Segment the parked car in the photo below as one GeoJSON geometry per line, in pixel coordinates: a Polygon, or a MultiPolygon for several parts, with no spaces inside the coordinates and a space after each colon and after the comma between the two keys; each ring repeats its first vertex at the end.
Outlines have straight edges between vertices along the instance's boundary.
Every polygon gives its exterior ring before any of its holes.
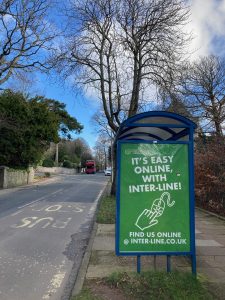
{"type": "Polygon", "coordinates": [[[112,169],[110,168],[106,168],[105,172],[104,170],[105,176],[111,176],[112,172],[112,169]]]}

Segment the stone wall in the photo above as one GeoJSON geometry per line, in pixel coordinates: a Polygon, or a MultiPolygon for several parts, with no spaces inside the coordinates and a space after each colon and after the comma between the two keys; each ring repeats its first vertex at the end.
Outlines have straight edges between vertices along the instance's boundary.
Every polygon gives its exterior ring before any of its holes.
{"type": "Polygon", "coordinates": [[[27,170],[17,170],[9,168],[4,166],[0,166],[0,188],[9,188],[24,185],[28,184],[32,182],[33,182],[34,176],[34,171],[32,167],[31,167],[27,170]]]}
{"type": "Polygon", "coordinates": [[[36,170],[36,172],[45,173],[47,172],[53,174],[62,174],[73,175],[77,174],[77,170],[76,169],[72,169],[61,167],[46,167],[38,166],[36,170]]]}

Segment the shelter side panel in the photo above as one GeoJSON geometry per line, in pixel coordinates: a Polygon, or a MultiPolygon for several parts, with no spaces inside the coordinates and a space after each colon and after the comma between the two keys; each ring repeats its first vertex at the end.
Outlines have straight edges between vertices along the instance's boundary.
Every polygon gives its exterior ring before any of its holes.
{"type": "Polygon", "coordinates": [[[120,159],[121,163],[120,168],[120,192],[119,199],[120,211],[119,216],[120,220],[119,225],[119,252],[129,253],[136,252],[190,252],[190,217],[189,194],[189,177],[188,144],[157,144],[137,143],[121,143],[120,159]]]}

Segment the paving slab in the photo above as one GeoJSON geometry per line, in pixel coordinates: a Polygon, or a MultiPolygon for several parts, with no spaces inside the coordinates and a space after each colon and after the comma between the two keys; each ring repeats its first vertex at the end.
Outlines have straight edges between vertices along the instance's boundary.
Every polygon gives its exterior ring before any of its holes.
{"type": "Polygon", "coordinates": [[[198,272],[203,274],[207,277],[210,282],[225,283],[225,272],[219,268],[211,267],[199,267],[198,270],[198,272]]]}
{"type": "Polygon", "coordinates": [[[197,268],[198,266],[203,267],[214,267],[223,268],[221,269],[225,270],[225,257],[221,256],[198,256],[197,259],[197,268]]]}
{"type": "Polygon", "coordinates": [[[216,247],[218,246],[219,247],[223,245],[219,243],[214,240],[210,240],[206,239],[207,240],[201,239],[196,239],[196,246],[199,247],[216,247]]]}
{"type": "Polygon", "coordinates": [[[190,267],[190,259],[186,257],[182,256],[178,256],[176,257],[172,257],[171,262],[172,267],[174,264],[176,269],[179,268],[183,267],[187,268],[185,267],[190,267]]]}
{"type": "Polygon", "coordinates": [[[199,256],[207,256],[214,255],[225,256],[225,248],[220,247],[216,247],[212,246],[213,247],[197,247],[196,250],[196,254],[199,256]]]}
{"type": "Polygon", "coordinates": [[[115,238],[113,237],[102,235],[104,236],[96,236],[96,238],[94,240],[93,246],[93,250],[110,250],[114,251],[115,249],[115,238]]]}
{"type": "Polygon", "coordinates": [[[97,234],[96,232],[97,237],[99,235],[107,235],[111,233],[111,234],[115,235],[115,224],[98,224],[97,229],[97,234]]]}
{"type": "Polygon", "coordinates": [[[215,231],[214,234],[207,232],[208,233],[204,233],[196,234],[196,239],[205,239],[203,240],[211,239],[215,239],[215,231]]]}
{"type": "Polygon", "coordinates": [[[221,244],[224,249],[225,247],[225,236],[218,236],[220,235],[217,236],[214,238],[217,242],[221,244]]]}
{"type": "Polygon", "coordinates": [[[125,267],[117,266],[106,265],[102,266],[103,265],[99,265],[93,266],[95,265],[90,265],[88,268],[86,275],[86,278],[89,279],[99,278],[103,278],[108,276],[114,272],[134,272],[136,271],[136,267],[134,266],[125,267]]]}
{"type": "Polygon", "coordinates": [[[208,232],[210,230],[215,231],[219,230],[224,231],[224,227],[225,225],[219,225],[207,224],[209,225],[205,224],[199,224],[198,222],[198,229],[203,232],[204,230],[208,232]]]}
{"type": "Polygon", "coordinates": [[[213,229],[205,228],[200,229],[201,231],[201,235],[202,233],[202,232],[206,232],[207,230],[207,233],[205,233],[208,238],[210,237],[208,236],[213,236],[214,239],[216,236],[220,236],[225,237],[225,231],[224,226],[222,229],[212,228],[213,229]]]}

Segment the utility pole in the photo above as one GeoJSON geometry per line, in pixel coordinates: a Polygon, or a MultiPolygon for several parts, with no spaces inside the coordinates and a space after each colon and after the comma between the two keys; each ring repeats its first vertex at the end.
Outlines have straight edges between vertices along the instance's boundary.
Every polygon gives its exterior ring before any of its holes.
{"type": "Polygon", "coordinates": [[[59,143],[54,144],[56,145],[56,149],[55,158],[55,166],[58,167],[58,149],[59,143]]]}

